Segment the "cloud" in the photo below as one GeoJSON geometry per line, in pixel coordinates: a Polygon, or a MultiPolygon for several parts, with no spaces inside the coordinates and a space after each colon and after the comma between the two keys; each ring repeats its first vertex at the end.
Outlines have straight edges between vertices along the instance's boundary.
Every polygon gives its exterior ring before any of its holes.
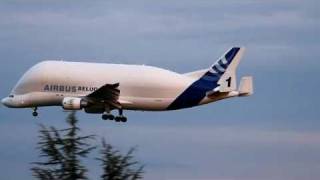
{"type": "MultiPolygon", "coordinates": [[[[169,135],[171,137],[170,142],[178,146],[181,141],[183,145],[185,140],[195,140],[191,142],[195,145],[196,144],[208,145],[221,144],[232,144],[237,145],[251,144],[256,145],[275,146],[293,146],[297,145],[308,146],[312,146],[320,148],[320,133],[316,132],[302,132],[290,130],[276,130],[251,128],[239,127],[225,127],[221,126],[217,127],[208,126],[210,127],[200,125],[196,126],[188,127],[177,125],[170,127],[161,125],[159,126],[143,126],[134,126],[126,129],[126,133],[133,134],[129,137],[135,136],[139,139],[144,137],[148,134],[152,134],[154,139],[161,139],[163,134],[169,135]],[[199,137],[208,137],[203,139],[199,137]],[[138,133],[136,132],[144,132],[142,133],[138,133]]],[[[99,134],[104,134],[106,127],[96,127],[94,132],[99,132],[99,134]]],[[[118,131],[112,129],[113,127],[108,130],[113,131],[118,131]]]]}
{"type": "Polygon", "coordinates": [[[130,62],[129,58],[138,59],[144,63],[148,62],[155,64],[166,61],[167,66],[172,66],[172,59],[181,64],[184,60],[204,58],[209,59],[215,57],[213,53],[209,54],[208,49],[218,49],[219,53],[233,45],[242,45],[247,46],[253,58],[259,58],[259,61],[255,60],[247,65],[255,65],[276,67],[280,65],[285,66],[292,61],[291,66],[301,66],[299,59],[309,59],[307,63],[302,64],[304,68],[313,67],[319,62],[310,57],[317,54],[316,46],[320,43],[315,37],[320,26],[318,20],[319,13],[314,13],[314,6],[318,1],[309,1],[303,2],[283,0],[279,1],[258,1],[254,0],[240,1],[203,1],[199,2],[187,1],[183,3],[174,1],[167,1],[155,3],[142,0],[133,2],[129,1],[96,1],[89,3],[82,1],[78,3],[65,3],[61,1],[42,3],[38,1],[33,1],[28,5],[19,0],[12,3],[5,3],[0,18],[2,26],[6,27],[0,37],[6,39],[10,38],[27,43],[32,43],[36,51],[44,51],[40,47],[47,48],[53,44],[56,48],[53,54],[62,54],[63,49],[69,49],[69,54],[87,48],[87,53],[96,56],[101,54],[115,59],[114,56],[120,57],[124,61],[130,62]],[[199,52],[183,56],[182,51],[192,51],[199,52]],[[38,34],[34,37],[25,36],[28,34],[38,34]],[[144,49],[150,53],[141,55],[144,49]],[[68,48],[58,49],[63,44],[68,48]],[[107,51],[100,50],[94,46],[98,46],[107,51]],[[108,50],[117,55],[109,55],[108,50]],[[169,51],[175,46],[176,51],[169,51]],[[17,6],[22,2],[24,6],[17,6]],[[159,54],[164,57],[159,58],[159,54]],[[121,49],[125,50],[125,54],[121,49]]]}
{"type": "Polygon", "coordinates": [[[247,128],[224,126],[213,126],[202,125],[188,126],[178,125],[170,126],[162,125],[158,126],[146,125],[129,125],[129,127],[109,127],[96,126],[95,131],[102,136],[106,136],[109,141],[120,147],[126,147],[130,144],[139,144],[138,149],[138,154],[147,165],[148,177],[154,179],[252,179],[288,179],[298,177],[307,177],[307,173],[309,168],[311,173],[310,178],[317,177],[316,172],[317,167],[312,167],[318,163],[314,156],[320,148],[319,144],[320,134],[317,132],[305,132],[289,130],[260,129],[255,127],[247,128]]]}

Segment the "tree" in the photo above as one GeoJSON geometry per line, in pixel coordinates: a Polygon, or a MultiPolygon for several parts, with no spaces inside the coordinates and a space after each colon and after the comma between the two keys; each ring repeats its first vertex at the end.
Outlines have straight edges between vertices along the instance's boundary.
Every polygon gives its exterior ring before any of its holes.
{"type": "MultiPolygon", "coordinates": [[[[83,165],[81,160],[87,157],[91,151],[97,147],[91,145],[90,140],[94,139],[95,135],[82,136],[78,133],[82,130],[77,125],[78,121],[74,112],[67,117],[68,128],[59,130],[54,127],[47,127],[40,124],[38,148],[40,153],[39,157],[44,161],[31,163],[35,166],[31,169],[35,178],[42,180],[84,180],[88,179],[87,174],[87,168],[83,165]]],[[[115,150],[111,144],[107,144],[103,139],[101,153],[102,157],[98,159],[101,163],[103,170],[103,175],[100,176],[104,180],[133,180],[142,179],[143,170],[144,166],[139,166],[138,162],[133,160],[133,154],[136,148],[131,148],[126,155],[122,155],[118,150],[115,150]]]]}
{"type": "Polygon", "coordinates": [[[135,148],[131,148],[125,156],[121,155],[119,151],[114,149],[111,145],[106,143],[104,139],[103,138],[102,144],[102,148],[101,152],[102,158],[98,158],[98,159],[101,163],[101,165],[103,169],[103,174],[101,175],[101,179],[106,180],[134,180],[141,179],[144,177],[142,177],[144,166],[139,164],[138,162],[133,160],[133,154],[135,150],[135,148]]]}
{"type": "Polygon", "coordinates": [[[86,175],[87,170],[85,166],[81,164],[81,159],[86,157],[95,147],[92,146],[87,142],[95,137],[93,135],[85,136],[79,136],[80,129],[77,125],[77,120],[74,112],[68,116],[67,121],[69,127],[66,129],[58,130],[54,127],[48,128],[42,124],[39,133],[40,142],[38,144],[38,148],[40,151],[40,157],[45,160],[41,162],[34,162],[35,166],[31,169],[35,178],[43,180],[57,180],[55,179],[64,180],[81,180],[88,179],[86,175]]]}

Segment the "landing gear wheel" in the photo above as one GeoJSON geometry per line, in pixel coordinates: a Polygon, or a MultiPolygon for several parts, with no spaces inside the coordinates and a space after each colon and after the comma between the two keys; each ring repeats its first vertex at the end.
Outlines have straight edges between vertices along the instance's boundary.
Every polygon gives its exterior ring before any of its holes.
{"type": "Polygon", "coordinates": [[[116,122],[127,122],[127,118],[123,115],[123,109],[119,109],[119,116],[118,116],[115,118],[116,122]]]}
{"type": "Polygon", "coordinates": [[[118,122],[122,121],[121,120],[121,118],[122,117],[119,116],[115,117],[115,121],[118,122]]]}
{"type": "Polygon", "coordinates": [[[102,117],[103,120],[114,120],[114,116],[111,114],[103,114],[102,117]]]}
{"type": "Polygon", "coordinates": [[[38,116],[37,107],[32,108],[33,110],[32,114],[35,118],[36,117],[38,116]]]}
{"type": "Polygon", "coordinates": [[[31,114],[35,117],[39,116],[37,115],[39,114],[35,111],[31,114]]]}
{"type": "Polygon", "coordinates": [[[115,116],[111,114],[109,116],[109,120],[114,120],[115,118],[115,116]]]}
{"type": "Polygon", "coordinates": [[[103,114],[102,117],[103,120],[108,120],[108,115],[107,114],[103,114]]]}
{"type": "Polygon", "coordinates": [[[124,116],[117,116],[115,119],[116,122],[127,122],[127,118],[124,116]]]}
{"type": "Polygon", "coordinates": [[[110,107],[106,105],[105,107],[105,111],[102,115],[102,119],[105,120],[114,120],[115,116],[111,114],[111,112],[110,107]]]}
{"type": "Polygon", "coordinates": [[[127,117],[122,116],[124,117],[121,118],[121,122],[125,122],[123,123],[127,122],[127,117]]]}

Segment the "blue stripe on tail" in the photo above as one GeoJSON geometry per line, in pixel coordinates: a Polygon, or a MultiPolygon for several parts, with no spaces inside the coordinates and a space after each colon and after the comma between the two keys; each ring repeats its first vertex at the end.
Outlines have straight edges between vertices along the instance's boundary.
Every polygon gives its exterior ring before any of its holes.
{"type": "Polygon", "coordinates": [[[190,86],[169,105],[168,110],[173,110],[192,107],[198,105],[201,101],[203,99],[206,97],[206,93],[216,88],[218,85],[217,83],[223,74],[224,73],[220,71],[217,66],[219,64],[221,70],[221,66],[225,71],[241,48],[235,47],[230,50],[224,57],[227,62],[227,63],[222,62],[225,60],[221,59],[219,60],[210,68],[213,70],[210,70],[203,75],[200,79],[196,81],[190,86]]]}

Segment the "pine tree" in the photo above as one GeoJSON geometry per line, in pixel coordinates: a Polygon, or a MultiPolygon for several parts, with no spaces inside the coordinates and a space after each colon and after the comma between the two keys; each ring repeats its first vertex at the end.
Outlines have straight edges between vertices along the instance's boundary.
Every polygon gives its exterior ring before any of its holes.
{"type": "Polygon", "coordinates": [[[86,175],[87,170],[85,166],[81,162],[81,158],[86,158],[87,156],[95,147],[93,147],[87,142],[95,137],[91,135],[87,136],[79,136],[80,129],[77,125],[77,120],[74,112],[68,116],[67,121],[69,128],[65,129],[59,130],[53,127],[48,128],[41,124],[40,135],[40,141],[38,144],[38,148],[40,152],[40,157],[45,160],[42,162],[34,162],[35,166],[31,169],[35,178],[42,180],[82,180],[88,179],[86,175]]]}
{"type": "MultiPolygon", "coordinates": [[[[38,162],[34,162],[34,167],[31,169],[35,178],[42,180],[88,180],[86,167],[82,164],[81,160],[88,157],[87,156],[95,147],[90,144],[90,140],[94,139],[94,135],[84,136],[79,135],[80,129],[77,125],[77,120],[74,113],[71,113],[67,119],[68,128],[64,129],[57,129],[54,127],[47,127],[43,125],[40,125],[39,136],[38,149],[40,153],[40,158],[44,161],[38,162]]],[[[103,175],[100,176],[104,180],[137,180],[142,178],[144,166],[140,166],[138,162],[133,160],[134,156],[133,155],[135,148],[130,149],[127,154],[123,155],[117,150],[114,149],[112,145],[108,144],[103,139],[101,153],[102,157],[98,159],[101,163],[103,170],[103,175]]]]}
{"type": "Polygon", "coordinates": [[[111,145],[106,143],[104,139],[102,142],[102,148],[101,152],[102,158],[98,158],[99,161],[101,161],[101,165],[103,168],[103,174],[101,175],[101,179],[104,180],[136,180],[144,178],[142,177],[144,166],[139,166],[138,162],[133,160],[133,154],[135,150],[135,148],[131,148],[126,155],[121,155],[119,151],[114,149],[111,145]]]}

